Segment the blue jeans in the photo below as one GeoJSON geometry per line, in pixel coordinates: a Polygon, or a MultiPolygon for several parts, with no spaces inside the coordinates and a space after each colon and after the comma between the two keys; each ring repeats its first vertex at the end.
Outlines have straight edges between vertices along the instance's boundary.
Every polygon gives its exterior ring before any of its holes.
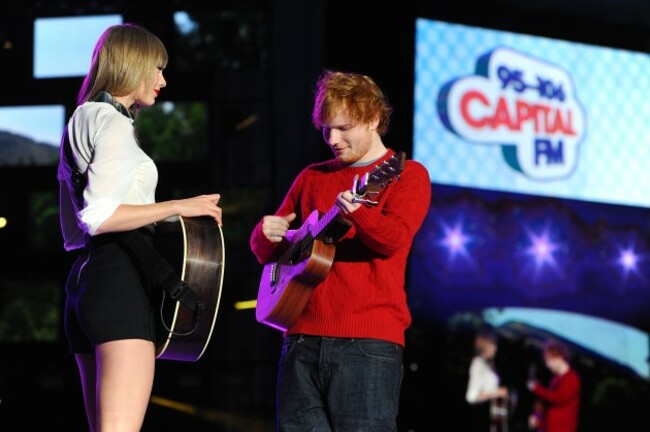
{"type": "Polygon", "coordinates": [[[403,376],[402,347],[394,343],[373,339],[355,339],[291,335],[284,338],[277,380],[277,418],[278,430],[282,432],[368,432],[397,431],[396,420],[398,410],[400,390],[403,376]]]}

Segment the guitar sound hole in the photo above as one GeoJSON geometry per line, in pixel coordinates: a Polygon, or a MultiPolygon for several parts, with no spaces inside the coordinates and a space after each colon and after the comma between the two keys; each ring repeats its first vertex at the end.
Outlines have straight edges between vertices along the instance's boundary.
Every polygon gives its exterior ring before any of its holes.
{"type": "Polygon", "coordinates": [[[291,264],[293,265],[304,261],[310,257],[312,252],[313,244],[314,240],[310,237],[306,237],[298,244],[294,251],[292,255],[291,264]]]}

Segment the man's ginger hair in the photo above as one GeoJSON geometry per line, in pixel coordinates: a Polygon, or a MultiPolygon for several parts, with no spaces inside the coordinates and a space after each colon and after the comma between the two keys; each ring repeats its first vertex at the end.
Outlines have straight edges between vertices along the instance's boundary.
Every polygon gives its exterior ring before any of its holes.
{"type": "Polygon", "coordinates": [[[378,119],[377,133],[382,136],[387,132],[392,109],[381,89],[370,77],[359,74],[326,70],[317,81],[315,100],[312,115],[312,121],[315,127],[319,129],[339,113],[345,109],[350,121],[360,124],[369,124],[378,119]]]}

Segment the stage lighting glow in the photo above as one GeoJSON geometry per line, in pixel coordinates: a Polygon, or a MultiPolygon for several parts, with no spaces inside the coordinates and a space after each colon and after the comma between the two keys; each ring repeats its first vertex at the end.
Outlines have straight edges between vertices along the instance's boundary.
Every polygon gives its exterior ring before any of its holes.
{"type": "Polygon", "coordinates": [[[526,253],[531,256],[534,260],[537,269],[541,268],[545,263],[555,267],[556,261],[554,257],[554,253],[559,247],[550,240],[548,232],[545,232],[539,235],[529,232],[528,234],[531,244],[526,250],[526,253]]]}
{"type": "Polygon", "coordinates": [[[447,248],[451,259],[458,255],[466,257],[469,255],[466,246],[471,241],[470,237],[465,235],[462,227],[460,223],[457,223],[455,227],[443,226],[444,236],[440,243],[447,248]]]}
{"type": "Polygon", "coordinates": [[[633,249],[628,249],[620,252],[619,260],[618,261],[621,266],[626,273],[631,271],[635,271],[637,269],[638,257],[635,253],[633,249]]]}

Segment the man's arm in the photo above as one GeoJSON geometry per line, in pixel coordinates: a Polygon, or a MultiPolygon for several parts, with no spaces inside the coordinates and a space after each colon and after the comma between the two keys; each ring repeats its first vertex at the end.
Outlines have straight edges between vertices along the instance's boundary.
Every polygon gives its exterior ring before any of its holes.
{"type": "Polygon", "coordinates": [[[428,173],[422,165],[414,161],[407,161],[407,167],[395,184],[391,185],[391,189],[381,210],[363,205],[345,217],[354,225],[361,240],[370,248],[376,252],[386,256],[390,256],[402,248],[404,244],[411,241],[422,224],[428,211],[431,197],[431,185],[428,173]]]}
{"type": "Polygon", "coordinates": [[[553,388],[547,388],[537,383],[535,385],[532,390],[534,394],[544,401],[554,404],[559,404],[564,403],[574,398],[579,394],[580,388],[579,379],[575,373],[568,373],[563,377],[561,378],[557,387],[553,388]]]}

